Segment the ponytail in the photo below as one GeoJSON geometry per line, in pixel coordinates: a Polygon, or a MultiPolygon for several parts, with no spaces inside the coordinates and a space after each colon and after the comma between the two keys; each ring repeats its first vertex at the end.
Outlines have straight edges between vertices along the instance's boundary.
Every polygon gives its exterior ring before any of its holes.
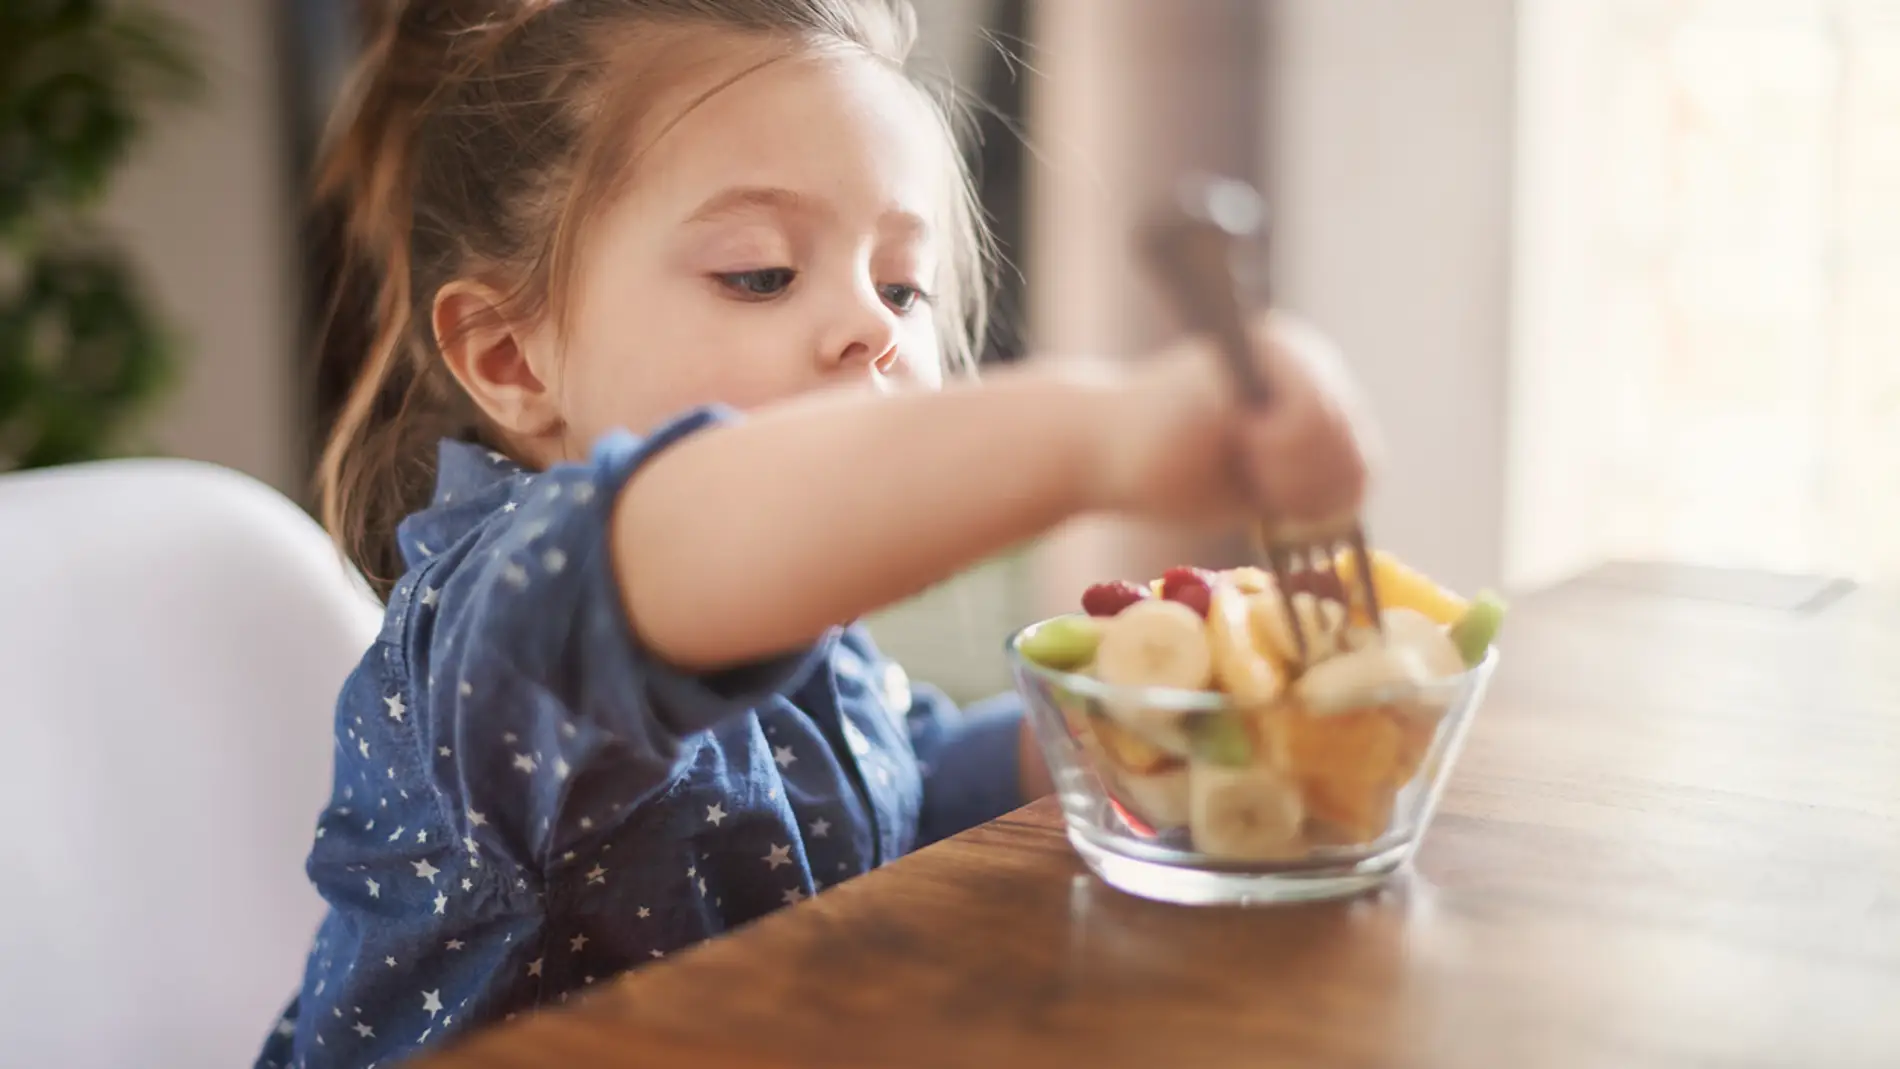
{"type": "Polygon", "coordinates": [[[340,229],[339,270],[327,303],[325,341],[335,336],[345,317],[363,316],[363,323],[347,322],[348,334],[368,343],[331,350],[356,366],[331,369],[351,382],[328,436],[318,469],[321,522],[379,595],[386,596],[404,567],[392,533],[402,517],[426,505],[434,478],[433,444],[441,435],[465,432],[474,421],[465,398],[436,355],[426,308],[419,306],[416,287],[414,238],[418,142],[424,117],[454,80],[468,41],[501,21],[500,7],[526,6],[451,0],[393,0],[383,3],[335,117],[315,175],[314,194],[319,214],[340,229]]]}

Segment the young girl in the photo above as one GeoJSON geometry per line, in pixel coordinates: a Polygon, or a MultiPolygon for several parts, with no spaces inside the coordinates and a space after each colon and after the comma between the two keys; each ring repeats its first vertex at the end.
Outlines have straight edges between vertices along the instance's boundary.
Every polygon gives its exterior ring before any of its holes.
{"type": "Polygon", "coordinates": [[[1298,519],[1357,507],[1366,471],[1345,388],[1319,343],[1286,327],[1262,330],[1260,354],[1279,390],[1270,410],[1243,414],[1213,353],[1188,345],[1134,365],[1046,364],[945,385],[945,369],[967,369],[982,280],[978,225],[945,116],[900,71],[913,27],[895,0],[445,0],[401,4],[369,51],[323,178],[348,205],[357,266],[375,279],[374,340],[322,466],[327,524],[388,602],[385,627],[338,700],[334,795],[319,819],[307,872],[330,905],[296,997],[259,1058],[262,1066],[370,1066],[570,994],[787,905],[1044,793],[1048,781],[1013,705],[963,713],[885,660],[852,621],[1086,510],[1222,523],[1263,508],[1298,519]]]}

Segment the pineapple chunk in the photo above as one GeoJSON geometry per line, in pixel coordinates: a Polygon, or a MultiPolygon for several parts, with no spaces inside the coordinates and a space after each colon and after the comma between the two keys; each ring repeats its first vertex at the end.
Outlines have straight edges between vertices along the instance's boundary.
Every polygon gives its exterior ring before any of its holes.
{"type": "MultiPolygon", "coordinates": [[[[1374,550],[1370,553],[1374,587],[1383,609],[1406,608],[1420,613],[1440,625],[1449,626],[1463,617],[1469,605],[1468,601],[1383,550],[1374,550]]],[[[1357,580],[1355,560],[1350,552],[1340,553],[1335,566],[1349,590],[1357,580]]]]}

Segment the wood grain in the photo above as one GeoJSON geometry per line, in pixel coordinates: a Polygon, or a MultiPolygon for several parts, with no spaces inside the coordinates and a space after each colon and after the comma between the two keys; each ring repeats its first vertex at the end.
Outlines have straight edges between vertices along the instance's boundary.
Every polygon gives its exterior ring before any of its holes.
{"type": "Polygon", "coordinates": [[[415,1065],[488,1069],[549,1065],[742,1067],[953,1066],[1661,1067],[1900,1066],[1900,665],[1900,598],[1865,590],[1838,591],[1824,600],[1743,572],[1725,586],[1707,574],[1610,571],[1525,600],[1509,622],[1503,664],[1413,872],[1382,892],[1353,901],[1291,908],[1190,910],[1137,901],[1088,878],[1065,842],[1055,807],[1044,801],[614,984],[568,1010],[528,1016],[415,1065]]]}

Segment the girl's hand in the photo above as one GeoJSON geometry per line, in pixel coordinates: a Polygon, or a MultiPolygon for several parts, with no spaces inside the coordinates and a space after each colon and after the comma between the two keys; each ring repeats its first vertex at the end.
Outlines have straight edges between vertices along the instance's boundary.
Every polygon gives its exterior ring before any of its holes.
{"type": "Polygon", "coordinates": [[[1219,355],[1199,338],[1163,353],[1140,371],[1125,401],[1126,414],[1105,430],[1102,497],[1104,507],[1174,519],[1230,520],[1262,513],[1281,523],[1322,521],[1356,513],[1362,505],[1375,455],[1374,433],[1356,389],[1332,345],[1317,331],[1276,312],[1256,320],[1257,351],[1273,396],[1263,409],[1245,409],[1219,355]]]}

